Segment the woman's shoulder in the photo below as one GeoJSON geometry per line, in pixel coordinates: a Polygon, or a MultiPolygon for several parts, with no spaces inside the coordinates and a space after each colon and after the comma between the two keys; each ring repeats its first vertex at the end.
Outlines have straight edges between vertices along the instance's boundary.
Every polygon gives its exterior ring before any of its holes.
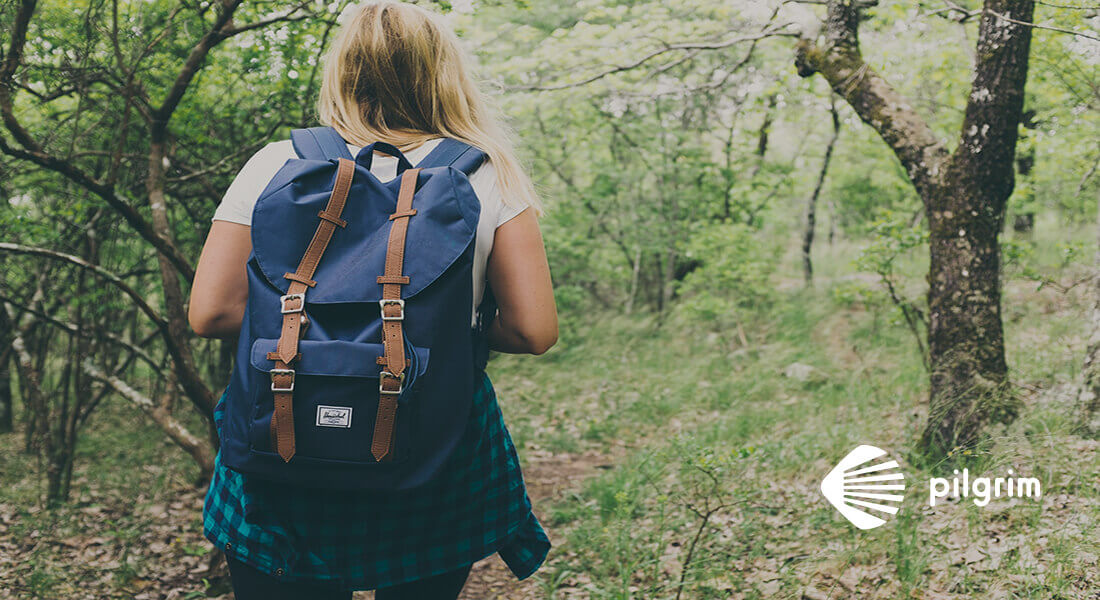
{"type": "Polygon", "coordinates": [[[250,226],[252,210],[260,194],[270,180],[287,160],[296,156],[290,140],[281,140],[266,144],[254,153],[246,162],[228,188],[214,214],[213,220],[222,220],[250,226]]]}
{"type": "Polygon", "coordinates": [[[297,158],[290,140],[280,140],[268,143],[252,154],[238,174],[238,179],[242,177],[250,179],[270,179],[283,165],[288,159],[297,158]]]}
{"type": "Polygon", "coordinates": [[[275,160],[284,161],[290,158],[296,158],[296,154],[293,148],[292,141],[287,139],[270,142],[255,152],[250,160],[275,160]]]}
{"type": "Polygon", "coordinates": [[[511,202],[506,200],[500,187],[497,168],[490,159],[486,158],[484,162],[468,177],[470,183],[479,199],[482,209],[482,218],[488,220],[495,229],[524,211],[528,205],[511,202]]]}
{"type": "Polygon", "coordinates": [[[487,157],[478,168],[468,175],[468,180],[484,209],[488,206],[492,207],[500,203],[502,199],[497,180],[497,175],[496,168],[487,157]]]}

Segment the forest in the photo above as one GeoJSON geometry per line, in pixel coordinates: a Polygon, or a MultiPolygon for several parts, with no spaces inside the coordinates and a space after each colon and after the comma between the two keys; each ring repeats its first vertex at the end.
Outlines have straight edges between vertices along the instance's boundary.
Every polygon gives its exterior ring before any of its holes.
{"type": "MultiPolygon", "coordinates": [[[[1095,0],[423,0],[453,26],[476,60],[478,79],[503,114],[546,209],[540,218],[561,321],[559,343],[543,357],[493,355],[488,367],[523,465],[534,510],[555,544],[540,572],[518,583],[495,556],[475,565],[463,599],[966,598],[1095,599],[1100,593],[1100,9],[1095,0]],[[857,531],[822,498],[821,479],[860,443],[886,449],[907,474],[904,507],[885,526],[857,531]],[[994,499],[984,507],[960,498],[929,505],[927,480],[964,470],[994,478],[1014,472],[1040,481],[1042,497],[994,499]]],[[[232,599],[222,554],[203,538],[201,509],[218,449],[212,411],[230,376],[235,343],[197,337],[186,321],[190,286],[214,210],[235,174],[255,151],[317,121],[321,59],[351,2],[239,0],[1,0],[0,19],[0,598],[232,599]]]]}

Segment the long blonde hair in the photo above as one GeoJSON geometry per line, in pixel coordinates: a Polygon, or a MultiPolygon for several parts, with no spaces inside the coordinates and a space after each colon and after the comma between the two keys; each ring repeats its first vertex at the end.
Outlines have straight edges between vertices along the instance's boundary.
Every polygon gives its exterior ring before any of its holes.
{"type": "Polygon", "coordinates": [[[363,146],[382,139],[401,148],[410,147],[441,136],[459,139],[483,150],[496,168],[498,185],[506,203],[541,208],[531,181],[517,159],[509,133],[468,72],[466,55],[453,31],[435,15],[418,6],[385,0],[368,2],[353,9],[324,58],[323,78],[318,107],[321,122],[334,128],[349,142],[363,146]]]}

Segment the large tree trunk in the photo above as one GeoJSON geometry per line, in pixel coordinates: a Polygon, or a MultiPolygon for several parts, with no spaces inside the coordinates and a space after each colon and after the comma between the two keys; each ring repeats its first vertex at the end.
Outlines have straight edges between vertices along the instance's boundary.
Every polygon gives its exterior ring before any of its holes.
{"type": "Polygon", "coordinates": [[[1034,0],[986,0],[981,15],[974,77],[958,146],[951,154],[909,103],[861,58],[857,29],[864,9],[876,4],[876,0],[828,0],[824,42],[800,41],[795,62],[802,77],[819,73],[889,145],[906,170],[923,203],[930,227],[929,336],[931,369],[929,418],[920,443],[930,457],[941,457],[955,447],[974,443],[987,423],[1014,418],[1017,404],[1009,391],[1000,308],[1000,237],[1007,200],[1014,186],[1013,163],[1027,75],[1031,28],[1016,22],[1031,22],[1034,0]]]}
{"type": "MultiPolygon", "coordinates": [[[[1087,435],[1095,435],[1100,432],[1100,248],[1099,246],[1094,258],[1094,271],[1090,289],[1092,298],[1089,325],[1091,332],[1082,370],[1083,382],[1079,397],[1080,406],[1079,427],[1087,435]]],[[[1100,242],[1100,210],[1098,210],[1097,221],[1097,235],[1100,242]]]]}
{"type": "Polygon", "coordinates": [[[996,190],[983,190],[959,181],[965,173],[947,174],[952,181],[929,199],[936,208],[928,210],[930,246],[928,343],[931,369],[929,416],[921,444],[935,454],[974,442],[982,428],[991,421],[1006,421],[1015,416],[1015,402],[1009,390],[1000,307],[1000,259],[999,236],[1003,219],[1004,200],[996,190]]]}

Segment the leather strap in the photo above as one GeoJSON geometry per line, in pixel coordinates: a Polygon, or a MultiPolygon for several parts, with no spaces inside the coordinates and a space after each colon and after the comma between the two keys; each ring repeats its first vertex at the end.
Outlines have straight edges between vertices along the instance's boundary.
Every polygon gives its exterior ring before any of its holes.
{"type": "Polygon", "coordinates": [[[272,444],[285,462],[289,462],[295,453],[295,444],[293,414],[293,396],[295,372],[292,366],[300,356],[298,347],[301,334],[309,322],[305,312],[305,292],[316,284],[312,278],[337,226],[343,227],[345,223],[340,220],[354,176],[355,162],[340,157],[334,186],[325,209],[319,215],[321,219],[317,229],[295,272],[283,275],[291,282],[285,295],[280,298],[280,309],[283,315],[283,324],[275,352],[267,355],[276,362],[270,373],[274,404],[270,432],[272,444]]]}
{"type": "Polygon", "coordinates": [[[374,428],[371,450],[376,462],[392,458],[393,435],[397,406],[397,400],[402,390],[408,364],[405,352],[403,332],[404,304],[401,298],[401,286],[409,282],[408,276],[402,275],[408,219],[416,213],[411,208],[420,169],[414,168],[403,171],[395,212],[390,216],[391,224],[383,276],[377,277],[377,282],[383,284],[380,306],[382,321],[384,355],[378,359],[383,366],[379,381],[379,403],[374,428]]]}

